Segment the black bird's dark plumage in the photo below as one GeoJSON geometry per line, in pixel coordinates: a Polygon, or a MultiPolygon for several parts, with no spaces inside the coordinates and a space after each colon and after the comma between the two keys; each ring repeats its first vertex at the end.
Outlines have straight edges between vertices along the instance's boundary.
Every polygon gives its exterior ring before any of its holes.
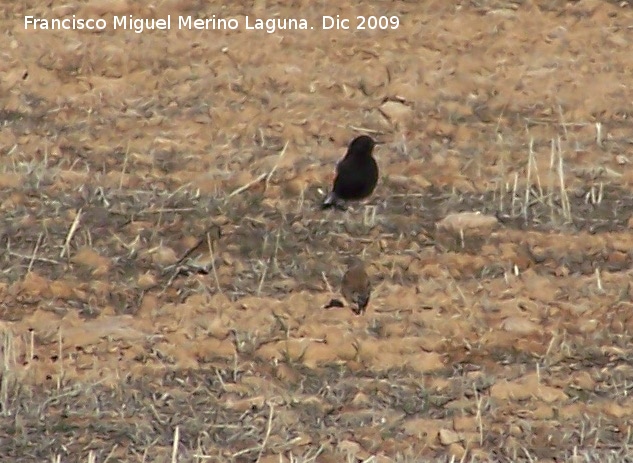
{"type": "Polygon", "coordinates": [[[362,135],[353,140],[350,144],[344,158],[337,164],[336,173],[332,190],[322,204],[322,210],[334,206],[338,208],[344,208],[343,201],[361,200],[370,196],[373,192],[377,184],[379,173],[377,164],[372,155],[373,149],[376,143],[370,136],[362,135]]]}

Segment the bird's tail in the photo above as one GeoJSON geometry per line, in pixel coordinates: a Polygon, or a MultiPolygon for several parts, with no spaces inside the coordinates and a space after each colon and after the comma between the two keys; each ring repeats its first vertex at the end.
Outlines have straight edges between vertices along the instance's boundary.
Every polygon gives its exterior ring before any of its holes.
{"type": "Polygon", "coordinates": [[[339,201],[338,198],[334,192],[333,191],[328,194],[328,195],[323,202],[320,209],[324,210],[337,205],[339,201]]]}

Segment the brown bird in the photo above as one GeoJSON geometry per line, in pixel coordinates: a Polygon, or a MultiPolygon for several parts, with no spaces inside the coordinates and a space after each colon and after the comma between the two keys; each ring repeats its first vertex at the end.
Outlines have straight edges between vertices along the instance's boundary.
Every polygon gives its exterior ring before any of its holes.
{"type": "Polygon", "coordinates": [[[364,262],[357,258],[351,258],[348,262],[348,268],[343,277],[342,284],[342,294],[347,301],[352,305],[352,310],[358,315],[364,313],[370,300],[371,286],[370,280],[365,270],[364,262]]]}

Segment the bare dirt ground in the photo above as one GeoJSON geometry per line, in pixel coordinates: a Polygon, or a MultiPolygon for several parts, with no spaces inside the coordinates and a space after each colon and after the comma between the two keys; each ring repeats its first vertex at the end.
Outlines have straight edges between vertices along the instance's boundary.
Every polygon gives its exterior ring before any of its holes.
{"type": "Polygon", "coordinates": [[[217,462],[632,461],[633,315],[630,288],[633,194],[631,106],[633,99],[633,14],[627,2],[583,1],[374,2],[364,7],[339,6],[337,2],[243,2],[241,7],[191,0],[145,3],[128,0],[71,2],[58,6],[28,0],[0,2],[2,25],[0,72],[0,183],[1,301],[0,460],[19,462],[217,462]],[[316,28],[302,31],[170,31],[24,31],[23,16],[68,17],[143,16],[300,17],[316,28]],[[358,133],[369,133],[386,143],[375,150],[382,176],[373,199],[375,218],[361,205],[346,213],[317,209],[347,143],[358,133]],[[363,255],[375,287],[367,314],[359,318],[347,309],[321,309],[337,292],[347,255],[363,255]],[[322,14],[350,18],[370,14],[399,16],[401,27],[390,31],[320,31],[322,14]],[[436,227],[447,215],[478,210],[494,224],[482,228],[436,227]]]}

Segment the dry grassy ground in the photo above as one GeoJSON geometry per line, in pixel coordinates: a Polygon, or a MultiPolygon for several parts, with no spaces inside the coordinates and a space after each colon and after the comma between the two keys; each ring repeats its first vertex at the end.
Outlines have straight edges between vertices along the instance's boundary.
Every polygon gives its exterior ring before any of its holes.
{"type": "Polygon", "coordinates": [[[325,2],[256,0],[237,7],[195,0],[70,2],[50,7],[34,0],[0,1],[3,34],[0,39],[0,181],[1,303],[0,460],[16,462],[219,462],[632,461],[633,315],[629,279],[632,259],[631,124],[633,15],[627,1],[378,1],[360,8],[325,2]],[[198,17],[301,17],[318,26],[321,15],[397,15],[402,27],[391,31],[200,31],[24,31],[23,15],[86,17],[192,15],[198,17]],[[360,206],[347,213],[316,208],[349,139],[367,132],[386,143],[376,150],[382,177],[373,199],[375,218],[360,206]],[[363,254],[375,287],[367,314],[359,318],[346,309],[321,309],[336,294],[347,255],[363,254]],[[435,225],[450,214],[478,210],[494,224],[476,228],[435,225]],[[218,224],[224,236],[213,239],[218,224]]]}

